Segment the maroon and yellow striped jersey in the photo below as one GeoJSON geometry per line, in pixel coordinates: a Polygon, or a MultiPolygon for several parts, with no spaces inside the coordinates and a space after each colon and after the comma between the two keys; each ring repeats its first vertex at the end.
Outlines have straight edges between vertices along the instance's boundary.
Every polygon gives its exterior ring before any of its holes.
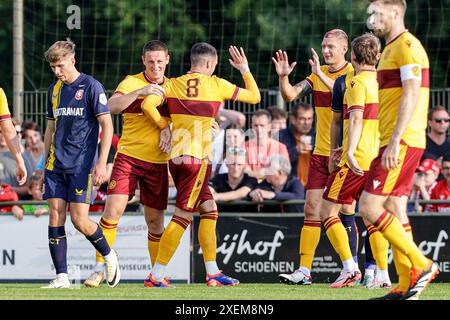
{"type": "Polygon", "coordinates": [[[241,88],[217,76],[209,76],[196,72],[183,75],[165,82],[162,86],[166,92],[163,97],[156,94],[149,95],[142,105],[144,110],[157,123],[161,120],[151,115],[151,109],[166,101],[172,123],[172,142],[171,159],[185,155],[201,159],[207,158],[212,159],[212,124],[219,109],[225,100],[236,100],[249,103],[257,103],[261,100],[259,90],[251,72],[246,72],[243,77],[246,89],[241,88]]]}
{"type": "Polygon", "coordinates": [[[354,156],[362,171],[368,171],[370,167],[372,160],[377,156],[379,148],[378,115],[378,90],[377,75],[375,71],[363,71],[352,77],[353,73],[349,73],[346,78],[346,89],[344,97],[344,109],[343,116],[344,120],[343,151],[341,161],[338,166],[348,165],[347,155],[348,145],[348,129],[350,113],[359,110],[363,111],[363,115],[362,128],[359,142],[355,151],[354,156]]]}
{"type": "MultiPolygon", "coordinates": [[[[312,73],[311,75],[306,78],[313,91],[314,106],[316,115],[316,131],[315,146],[313,154],[324,156],[330,156],[330,130],[332,118],[332,92],[320,79],[317,75],[312,73]]],[[[325,65],[321,67],[322,72],[328,77],[334,80],[343,75],[353,70],[353,66],[348,62],[343,66],[337,70],[331,71],[329,70],[329,66],[325,65]]]]}
{"type": "MultiPolygon", "coordinates": [[[[159,145],[159,140],[160,130],[155,123],[146,116],[141,108],[141,104],[145,97],[138,97],[135,101],[122,112],[123,118],[123,126],[121,138],[120,138],[117,152],[122,153],[128,156],[144,161],[154,163],[166,163],[168,160],[168,155],[160,150],[159,145]]],[[[116,94],[127,94],[153,83],[152,81],[147,78],[144,72],[127,76],[118,86],[115,91],[116,94]]],[[[166,105],[162,105],[159,109],[162,116],[169,117],[168,111],[166,105]]]]}
{"type": "Polygon", "coordinates": [[[8,107],[8,104],[6,96],[2,88],[0,86],[0,121],[1,121],[12,118],[8,107]]]}
{"type": "Polygon", "coordinates": [[[381,147],[388,145],[394,130],[397,120],[400,102],[403,91],[401,82],[410,79],[416,79],[421,81],[421,86],[419,90],[419,96],[415,110],[407,127],[401,139],[409,146],[416,148],[425,148],[426,144],[426,137],[427,117],[429,101],[429,60],[426,52],[419,40],[406,30],[404,32],[395,37],[387,43],[382,53],[380,61],[377,69],[378,73],[379,91],[379,120],[381,147]]]}

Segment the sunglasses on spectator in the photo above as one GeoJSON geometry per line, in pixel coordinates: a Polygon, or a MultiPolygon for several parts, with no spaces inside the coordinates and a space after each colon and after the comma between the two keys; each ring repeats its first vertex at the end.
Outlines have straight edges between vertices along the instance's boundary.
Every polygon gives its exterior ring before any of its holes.
{"type": "Polygon", "coordinates": [[[227,150],[227,154],[231,154],[246,155],[246,150],[244,148],[234,147],[228,147],[227,150]]]}
{"type": "Polygon", "coordinates": [[[433,120],[437,123],[439,123],[443,122],[448,123],[450,122],[450,118],[436,118],[433,120]]]}

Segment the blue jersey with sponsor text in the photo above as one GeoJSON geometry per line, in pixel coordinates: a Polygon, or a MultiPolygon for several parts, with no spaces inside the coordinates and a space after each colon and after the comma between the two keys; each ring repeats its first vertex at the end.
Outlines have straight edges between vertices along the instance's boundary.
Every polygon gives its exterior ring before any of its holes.
{"type": "Polygon", "coordinates": [[[91,170],[96,160],[98,147],[99,125],[97,116],[104,114],[109,114],[109,109],[107,105],[107,99],[104,88],[100,82],[88,75],[81,73],[79,77],[72,83],[68,85],[59,80],[51,84],[48,91],[47,100],[47,119],[55,121],[55,131],[53,136],[48,158],[45,169],[56,172],[71,173],[76,173],[87,170],[91,170]]]}

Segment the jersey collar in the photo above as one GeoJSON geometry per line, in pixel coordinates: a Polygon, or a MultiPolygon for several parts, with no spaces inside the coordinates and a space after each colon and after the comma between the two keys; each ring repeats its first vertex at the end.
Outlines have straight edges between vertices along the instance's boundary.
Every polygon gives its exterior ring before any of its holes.
{"type": "Polygon", "coordinates": [[[400,37],[402,34],[408,32],[408,29],[406,29],[402,31],[396,35],[386,43],[386,46],[390,44],[400,37]]]}
{"type": "Polygon", "coordinates": [[[330,67],[328,69],[329,73],[336,73],[340,71],[341,71],[346,68],[349,63],[347,60],[343,65],[335,70],[331,70],[330,67]]]}

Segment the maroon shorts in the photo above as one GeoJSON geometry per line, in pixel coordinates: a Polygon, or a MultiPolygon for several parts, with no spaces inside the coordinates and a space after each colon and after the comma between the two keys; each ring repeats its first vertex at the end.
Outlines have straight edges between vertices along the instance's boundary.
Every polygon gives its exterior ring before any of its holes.
{"type": "Polygon", "coordinates": [[[410,147],[402,142],[400,145],[399,158],[399,166],[396,168],[386,172],[381,166],[381,158],[386,147],[382,147],[379,152],[379,155],[372,161],[368,178],[365,185],[364,190],[369,193],[376,195],[389,196],[395,196],[399,197],[404,195],[409,196],[412,186],[414,174],[419,164],[424,151],[423,149],[410,147]]]}
{"type": "Polygon", "coordinates": [[[328,166],[329,158],[328,156],[324,156],[312,154],[310,159],[307,184],[305,188],[308,190],[311,189],[324,189],[327,184],[327,182],[329,175],[328,166]]]}
{"type": "Polygon", "coordinates": [[[334,171],[330,175],[328,180],[327,185],[323,194],[323,199],[336,203],[341,204],[351,204],[355,201],[358,200],[364,188],[364,186],[368,176],[368,172],[364,172],[364,176],[359,176],[353,173],[347,166],[342,166],[344,167],[339,167],[334,171]]]}
{"type": "Polygon", "coordinates": [[[176,207],[186,211],[193,212],[197,211],[198,206],[205,201],[214,199],[209,189],[208,182],[211,175],[211,165],[206,159],[202,160],[188,156],[183,156],[169,160],[169,168],[177,190],[176,203],[176,207]]]}
{"type": "Polygon", "coordinates": [[[119,153],[118,153],[115,159],[107,193],[108,195],[115,194],[127,195],[130,197],[134,196],[137,187],[139,182],[140,196],[140,202],[144,205],[160,210],[167,209],[168,187],[168,171],[167,164],[157,164],[144,161],[119,153]]]}

